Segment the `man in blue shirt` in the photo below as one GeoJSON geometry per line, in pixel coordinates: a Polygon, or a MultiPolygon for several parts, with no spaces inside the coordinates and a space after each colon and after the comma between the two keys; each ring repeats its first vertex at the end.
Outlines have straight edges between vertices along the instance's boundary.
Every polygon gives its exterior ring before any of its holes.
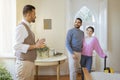
{"type": "Polygon", "coordinates": [[[80,64],[80,55],[82,48],[83,41],[84,37],[84,32],[79,29],[81,27],[82,23],[82,19],[78,18],[77,17],[74,23],[74,28],[70,29],[67,34],[66,41],[66,46],[68,54],[69,65],[70,79],[71,80],[76,80],[76,72],[78,67],[81,67],[77,65],[80,64]]]}

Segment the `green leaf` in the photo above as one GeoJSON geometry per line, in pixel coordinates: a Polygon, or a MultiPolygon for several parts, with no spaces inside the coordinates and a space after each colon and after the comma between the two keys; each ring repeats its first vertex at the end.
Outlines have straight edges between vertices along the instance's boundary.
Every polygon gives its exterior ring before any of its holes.
{"type": "Polygon", "coordinates": [[[42,52],[48,51],[49,49],[49,47],[45,46],[45,47],[37,49],[37,51],[42,52]]]}
{"type": "Polygon", "coordinates": [[[13,80],[11,75],[6,69],[6,68],[1,65],[0,66],[0,80],[13,80]]]}

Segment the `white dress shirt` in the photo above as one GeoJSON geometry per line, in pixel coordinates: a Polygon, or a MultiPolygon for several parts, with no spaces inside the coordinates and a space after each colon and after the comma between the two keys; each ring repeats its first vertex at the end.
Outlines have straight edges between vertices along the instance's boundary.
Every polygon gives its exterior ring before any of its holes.
{"type": "MultiPolygon", "coordinates": [[[[21,24],[17,26],[15,30],[15,42],[14,47],[13,47],[15,51],[22,53],[26,53],[27,52],[30,45],[28,44],[23,44],[24,40],[27,38],[28,34],[28,33],[24,25],[22,24],[21,24]]],[[[22,22],[25,22],[23,23],[27,24],[27,26],[31,27],[30,23],[23,19],[22,22]]]]}

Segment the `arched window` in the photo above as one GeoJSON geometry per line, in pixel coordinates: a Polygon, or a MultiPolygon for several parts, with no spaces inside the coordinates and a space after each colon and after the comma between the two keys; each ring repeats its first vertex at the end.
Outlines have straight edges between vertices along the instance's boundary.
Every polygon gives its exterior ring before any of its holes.
{"type": "Polygon", "coordinates": [[[83,6],[78,12],[75,16],[75,18],[79,17],[80,18],[83,20],[83,24],[82,25],[81,30],[85,31],[85,29],[89,26],[93,26],[95,29],[95,19],[94,15],[90,9],[89,9],[85,6],[83,6]]]}

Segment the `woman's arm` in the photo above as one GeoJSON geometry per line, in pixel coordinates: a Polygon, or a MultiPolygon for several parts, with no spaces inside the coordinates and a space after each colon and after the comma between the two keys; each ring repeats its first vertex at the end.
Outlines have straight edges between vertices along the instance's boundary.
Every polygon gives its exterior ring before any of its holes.
{"type": "Polygon", "coordinates": [[[94,39],[94,48],[96,52],[97,52],[100,57],[104,58],[106,55],[103,51],[101,47],[97,38],[95,36],[94,39]]]}

